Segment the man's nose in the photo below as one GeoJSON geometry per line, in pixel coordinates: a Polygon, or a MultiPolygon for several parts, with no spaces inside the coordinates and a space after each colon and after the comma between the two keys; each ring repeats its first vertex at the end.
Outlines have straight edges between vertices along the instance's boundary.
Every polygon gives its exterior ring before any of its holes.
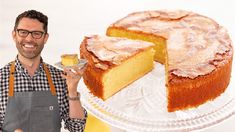
{"type": "Polygon", "coordinates": [[[30,41],[34,40],[33,35],[32,37],[32,33],[29,33],[25,38],[25,40],[30,41]]]}

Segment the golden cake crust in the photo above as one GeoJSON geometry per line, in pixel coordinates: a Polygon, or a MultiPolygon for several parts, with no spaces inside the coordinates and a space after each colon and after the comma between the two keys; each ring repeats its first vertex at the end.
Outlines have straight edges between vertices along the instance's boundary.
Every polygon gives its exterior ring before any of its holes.
{"type": "MultiPolygon", "coordinates": [[[[86,69],[86,70],[83,75],[83,78],[84,82],[91,92],[92,93],[94,93],[97,97],[102,98],[103,98],[103,84],[101,80],[102,77],[105,71],[101,68],[98,68],[94,65],[96,65],[96,62],[100,62],[96,56],[92,53],[88,51],[86,47],[87,47],[87,41],[88,37],[85,37],[83,41],[80,46],[80,57],[87,60],[88,62],[86,69]]],[[[107,66],[113,66],[113,64],[108,62],[102,62],[107,66]]]]}
{"type": "Polygon", "coordinates": [[[215,71],[214,69],[211,73],[201,76],[199,76],[193,79],[185,77],[180,77],[175,75],[170,73],[169,71],[168,82],[167,86],[168,88],[168,96],[167,94],[168,102],[168,111],[171,112],[178,110],[180,110],[199,106],[207,101],[215,99],[217,97],[223,93],[226,89],[230,81],[231,72],[232,68],[232,51],[230,51],[223,55],[225,59],[221,63],[220,61],[220,65],[217,65],[215,71]]]}
{"type": "MultiPolygon", "coordinates": [[[[167,69],[166,71],[167,81],[168,111],[180,110],[197,106],[220,95],[227,87],[229,83],[231,74],[233,50],[231,43],[232,43],[227,31],[213,20],[207,17],[191,12],[180,10],[173,11],[165,10],[158,11],[151,11],[137,12],[130,14],[111,25],[107,30],[107,34],[112,36],[112,31],[116,30],[128,34],[135,34],[136,38],[128,37],[132,39],[142,39],[138,36],[144,36],[144,38],[159,39],[164,39],[166,43],[167,58],[165,64],[167,69]]],[[[122,37],[126,37],[124,34],[122,37]]]]}

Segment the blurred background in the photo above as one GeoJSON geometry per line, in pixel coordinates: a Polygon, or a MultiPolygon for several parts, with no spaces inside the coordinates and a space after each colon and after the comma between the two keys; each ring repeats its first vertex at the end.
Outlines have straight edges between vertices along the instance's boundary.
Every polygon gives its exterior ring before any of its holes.
{"type": "MultiPolygon", "coordinates": [[[[231,38],[234,40],[235,36],[235,14],[232,12],[235,12],[235,1],[231,0],[223,1],[225,0],[208,0],[204,1],[194,0],[121,0],[71,0],[67,1],[63,0],[0,0],[0,67],[2,67],[9,62],[15,59],[17,52],[16,48],[11,36],[11,32],[13,29],[16,16],[26,10],[33,9],[40,11],[49,17],[49,24],[48,29],[50,37],[42,52],[43,60],[52,64],[60,61],[60,55],[67,53],[79,53],[79,46],[84,37],[84,36],[94,34],[105,35],[106,28],[112,23],[128,14],[133,12],[147,10],[170,9],[181,9],[196,12],[212,18],[220,24],[227,28],[231,38]]],[[[98,130],[102,132],[109,131],[115,132],[124,131],[104,124],[95,118],[91,116],[90,117],[87,125],[86,132],[94,132],[98,130]]],[[[235,123],[235,116],[234,116],[217,125],[201,131],[206,132],[235,131],[235,127],[233,127],[235,123]]]]}

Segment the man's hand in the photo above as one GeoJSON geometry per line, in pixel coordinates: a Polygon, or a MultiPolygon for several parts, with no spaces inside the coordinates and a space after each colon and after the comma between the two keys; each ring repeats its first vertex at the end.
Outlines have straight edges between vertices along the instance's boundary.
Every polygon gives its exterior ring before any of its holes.
{"type": "Polygon", "coordinates": [[[77,87],[80,80],[83,74],[85,69],[86,69],[86,65],[81,68],[77,67],[76,66],[70,69],[64,69],[65,74],[62,74],[62,77],[66,79],[66,81],[68,89],[69,97],[76,97],[77,95],[77,87]]]}

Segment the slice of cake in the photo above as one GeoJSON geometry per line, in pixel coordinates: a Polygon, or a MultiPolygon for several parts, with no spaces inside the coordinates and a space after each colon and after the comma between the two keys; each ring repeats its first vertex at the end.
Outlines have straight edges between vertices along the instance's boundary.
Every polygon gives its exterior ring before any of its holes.
{"type": "Polygon", "coordinates": [[[79,63],[78,56],[77,54],[65,54],[61,56],[61,61],[62,65],[67,66],[73,66],[78,64],[79,63]]]}
{"type": "Polygon", "coordinates": [[[166,10],[161,10],[157,11],[149,11],[132,13],[111,25],[107,30],[107,36],[123,37],[131,39],[149,41],[155,44],[154,49],[156,50],[155,55],[155,60],[161,63],[165,64],[166,74],[168,106],[168,111],[170,112],[199,106],[199,105],[215,98],[225,91],[229,83],[231,74],[232,60],[233,52],[230,38],[226,30],[212,19],[195,13],[181,10],[170,11],[166,10]]]}
{"type": "Polygon", "coordinates": [[[153,69],[154,52],[152,43],[142,41],[138,40],[131,40],[123,38],[105,37],[94,35],[95,36],[86,37],[83,41],[80,48],[80,54],[81,58],[88,60],[87,68],[83,76],[84,81],[87,86],[93,94],[105,100],[123,88],[137,79],[143,76],[147,73],[153,69]]]}

